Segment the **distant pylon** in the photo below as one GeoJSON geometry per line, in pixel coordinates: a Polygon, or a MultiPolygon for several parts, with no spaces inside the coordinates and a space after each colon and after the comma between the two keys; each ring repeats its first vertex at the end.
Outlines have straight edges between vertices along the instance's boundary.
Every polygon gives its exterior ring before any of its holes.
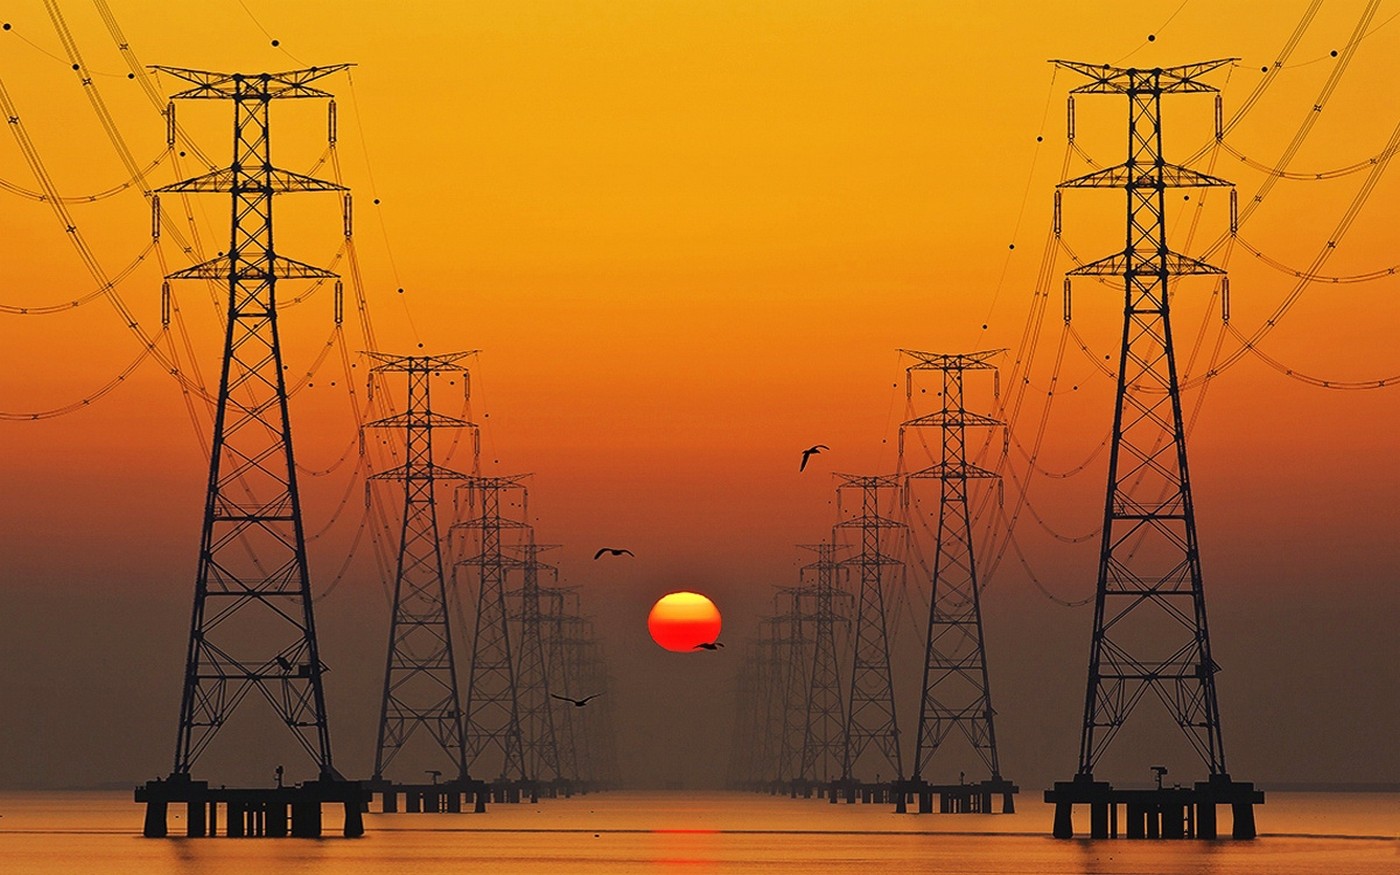
{"type": "Polygon", "coordinates": [[[374,474],[371,479],[401,481],[404,486],[403,520],[395,576],[394,593],[373,779],[378,780],[417,730],[423,728],[448,758],[458,778],[466,778],[468,762],[454,654],[436,508],[436,483],[445,480],[461,480],[468,476],[434,463],[432,432],[440,428],[476,428],[472,422],[432,412],[430,390],[432,378],[442,373],[466,373],[466,367],[459,363],[473,352],[418,356],[396,356],[367,351],[377,363],[371,373],[404,373],[407,378],[408,397],[405,412],[366,424],[370,427],[405,431],[405,462],[400,466],[374,474]]]}
{"type": "Polygon", "coordinates": [[[841,480],[838,490],[859,490],[861,513],[836,525],[838,529],[854,529],[859,535],[858,553],[840,564],[844,570],[853,570],[858,578],[851,675],[844,736],[841,781],[849,782],[858,780],[855,774],[862,757],[872,743],[890,769],[892,781],[904,776],[892,674],[884,596],[885,569],[903,564],[884,549],[885,534],[904,527],[902,523],[880,514],[880,493],[885,490],[893,492],[901,486],[899,477],[891,475],[866,476],[838,474],[841,480]]]}
{"type": "Polygon", "coordinates": [[[780,698],[782,711],[780,726],[776,777],[779,782],[790,782],[799,778],[800,774],[806,715],[806,701],[810,683],[811,653],[809,629],[811,617],[810,604],[813,588],[809,586],[780,588],[774,599],[787,599],[787,611],[778,613],[783,619],[785,634],[782,640],[781,666],[782,670],[780,698]]]}
{"type": "Polygon", "coordinates": [[[728,785],[733,788],[756,790],[761,780],[757,765],[759,758],[757,751],[761,732],[761,716],[764,706],[756,691],[761,680],[759,661],[762,646],[757,639],[749,639],[743,642],[738,670],[734,680],[734,717],[731,729],[728,769],[728,785]]]}
{"type": "Polygon", "coordinates": [[[616,742],[616,729],[613,717],[615,701],[608,673],[603,645],[597,638],[591,622],[585,619],[581,626],[579,672],[582,687],[597,693],[600,699],[583,709],[583,731],[592,772],[587,778],[593,783],[604,786],[616,785],[619,777],[616,742]]]}
{"type": "Polygon", "coordinates": [[[904,422],[898,431],[901,469],[905,461],[905,432],[910,429],[937,428],[941,438],[941,453],[929,466],[907,473],[906,489],[911,491],[918,480],[936,480],[939,485],[938,524],[932,573],[929,616],[920,711],[912,778],[915,783],[926,780],[932,759],[952,731],[958,730],[995,781],[1001,779],[980,607],[980,595],[968,503],[969,481],[996,480],[998,475],[968,461],[967,430],[1002,428],[1003,422],[965,409],[964,380],[967,371],[990,371],[995,377],[996,367],[989,361],[1004,349],[952,355],[901,350],[918,361],[907,369],[908,387],[912,389],[914,371],[937,371],[941,376],[941,409],[904,422]]]}
{"type": "MultiPolygon", "coordinates": [[[[576,603],[574,608],[565,614],[561,624],[564,636],[561,640],[561,651],[567,670],[565,674],[570,689],[580,696],[599,692],[591,686],[592,678],[586,665],[585,650],[587,646],[589,622],[579,614],[580,606],[576,603]]],[[[598,758],[591,739],[592,709],[591,705],[571,714],[571,729],[573,734],[576,769],[576,778],[587,783],[597,782],[599,773],[598,758]]]]}
{"type": "Polygon", "coordinates": [[[539,561],[539,554],[556,546],[536,544],[532,532],[521,549],[522,587],[514,594],[519,596],[520,609],[518,617],[520,632],[519,656],[516,674],[525,777],[531,781],[557,781],[564,777],[555,725],[556,701],[551,698],[551,684],[545,639],[545,622],[541,604],[540,569],[550,567],[539,561]]]}
{"type": "Polygon", "coordinates": [[[523,780],[525,776],[515,665],[512,656],[505,591],[507,571],[521,564],[504,551],[503,531],[526,529],[526,523],[501,515],[502,493],[519,493],[524,498],[523,474],[498,477],[479,476],[467,479],[462,489],[467,493],[467,506],[480,514],[453,526],[475,536],[475,552],[458,563],[478,570],[476,611],[465,715],[469,768],[477,769],[476,779],[482,779],[479,766],[486,753],[498,757],[500,779],[523,780]]]}
{"type": "Polygon", "coordinates": [[[777,780],[780,774],[781,736],[784,713],[783,693],[785,685],[785,618],[780,615],[762,618],[760,622],[759,648],[755,661],[760,671],[759,682],[758,744],[756,748],[754,771],[756,780],[765,785],[777,780]]]}
{"type": "Polygon", "coordinates": [[[834,558],[840,546],[832,542],[801,546],[817,553],[817,560],[803,567],[803,573],[811,573],[813,594],[812,627],[812,662],[805,705],[804,729],[798,780],[825,783],[838,777],[843,763],[846,703],[842,694],[837,629],[850,623],[847,615],[838,612],[838,602],[851,597],[837,586],[838,559],[834,558]]]}
{"type": "Polygon", "coordinates": [[[1127,248],[1071,271],[1070,276],[1119,277],[1125,282],[1125,314],[1119,366],[1078,778],[1090,781],[1095,765],[1141,699],[1149,690],[1159,698],[1214,777],[1226,775],[1214,676],[1218,668],[1211,656],[1175,352],[1171,336],[1169,278],[1184,275],[1222,275],[1223,270],[1169,250],[1166,239],[1165,190],[1170,187],[1230,186],[1227,181],[1164,161],[1162,149],[1161,95],[1218,91],[1199,77],[1231,62],[1227,59],[1162,69],[1128,69],[1063,61],[1054,62],[1091,80],[1071,93],[1116,93],[1129,98],[1127,162],[1064,182],[1060,188],[1123,188],[1127,198],[1127,248]]]}
{"type": "MultiPolygon", "coordinates": [[[[577,693],[570,656],[568,640],[571,617],[567,612],[566,597],[572,594],[577,599],[575,588],[541,587],[541,623],[546,659],[546,675],[549,679],[551,693],[557,693],[567,698],[580,698],[588,693],[577,693]]],[[[571,707],[561,707],[553,714],[560,769],[566,779],[576,781],[581,779],[576,731],[571,707]]]]}
{"type": "Polygon", "coordinates": [[[278,279],[334,278],[334,273],[278,255],[273,248],[273,202],[275,193],[345,190],[341,185],[273,167],[270,158],[270,104],[275,99],[332,97],[310,83],[350,66],[338,65],[248,76],[159,66],[155,69],[195,84],[173,98],[228,99],[234,106],[232,165],[165,187],[162,192],[226,192],[232,195],[231,241],[226,255],[170,274],[167,279],[198,279],[223,283],[227,290],[224,348],[173,775],[188,777],[192,766],[250,692],[258,691],[315,762],[321,779],[335,779],[322,685],[323,668],[315,635],[305,539],[292,442],[275,290],[278,279]]]}

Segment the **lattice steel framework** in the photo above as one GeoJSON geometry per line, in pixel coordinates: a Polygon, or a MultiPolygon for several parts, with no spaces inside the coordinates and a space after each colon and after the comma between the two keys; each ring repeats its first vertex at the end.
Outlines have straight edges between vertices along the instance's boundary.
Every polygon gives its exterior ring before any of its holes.
{"type": "Polygon", "coordinates": [[[838,529],[853,529],[859,533],[859,552],[841,564],[843,570],[854,571],[859,579],[853,638],[852,669],[843,743],[842,780],[853,780],[862,756],[872,743],[899,780],[904,775],[892,677],[884,594],[886,568],[901,566],[902,562],[883,549],[886,534],[904,529],[903,523],[879,514],[881,491],[895,491],[901,486],[900,477],[893,475],[868,476],[839,474],[838,496],[843,490],[858,490],[861,497],[861,514],[836,524],[838,529]]]}
{"type": "MultiPolygon", "coordinates": [[[[561,652],[563,663],[567,668],[565,676],[573,694],[588,695],[599,691],[591,685],[593,678],[586,663],[586,650],[588,649],[591,623],[579,614],[577,604],[573,611],[565,614],[562,620],[561,652]]],[[[576,767],[574,776],[585,781],[596,781],[600,773],[599,758],[592,741],[592,733],[594,708],[591,702],[587,707],[571,713],[576,767]]]]}
{"type": "Polygon", "coordinates": [[[798,779],[824,782],[836,777],[842,765],[846,726],[846,701],[842,694],[836,628],[849,622],[846,616],[838,612],[838,602],[850,596],[839,589],[837,579],[839,564],[835,554],[842,548],[834,542],[800,546],[817,554],[816,561],[803,566],[802,573],[812,579],[812,660],[805,706],[804,730],[798,779]]]}
{"type": "Polygon", "coordinates": [[[800,777],[806,714],[806,707],[812,656],[808,632],[812,617],[806,610],[814,592],[810,586],[780,588],[775,596],[775,603],[785,599],[787,603],[786,610],[778,613],[785,633],[780,640],[782,677],[780,690],[781,715],[778,737],[777,777],[778,781],[789,781],[800,777]]]}
{"type": "Polygon", "coordinates": [[[757,748],[760,735],[760,717],[762,704],[756,691],[760,682],[758,660],[761,653],[761,645],[757,639],[746,639],[743,644],[739,668],[734,680],[734,708],[730,742],[728,769],[729,784],[738,788],[756,784],[760,777],[757,770],[757,748]]]}
{"type": "Polygon", "coordinates": [[[350,66],[345,64],[276,73],[233,74],[168,67],[154,68],[194,84],[173,98],[232,100],[234,109],[232,165],[162,188],[160,192],[218,192],[232,195],[229,251],[214,259],[171,274],[166,279],[198,279],[225,283],[228,289],[224,347],[173,774],[188,777],[191,768],[250,692],[260,693],[315,762],[323,779],[334,777],[311,595],[277,315],[277,280],[333,278],[333,273],[277,254],[273,244],[273,195],[291,192],[344,191],[341,185],[273,167],[270,156],[270,106],[273,100],[332,97],[311,83],[350,66]]]}
{"type": "Polygon", "coordinates": [[[405,462],[400,466],[374,474],[371,479],[403,482],[404,502],[374,772],[374,780],[382,780],[385,771],[419,728],[424,729],[449,759],[459,777],[467,777],[467,755],[446,590],[435,490],[440,481],[459,481],[469,476],[434,463],[432,433],[439,428],[477,428],[473,422],[433,412],[431,405],[431,379],[443,373],[462,374],[465,387],[467,368],[460,363],[474,352],[421,356],[396,356],[369,351],[365,353],[377,363],[372,374],[399,373],[406,375],[408,392],[405,412],[366,424],[369,428],[396,429],[405,432],[405,462]]]}
{"type": "MultiPolygon", "coordinates": [[[[546,675],[549,679],[551,693],[557,693],[567,698],[579,698],[587,693],[578,691],[574,678],[576,670],[571,657],[569,640],[573,623],[578,619],[576,610],[573,614],[568,613],[566,600],[571,594],[577,602],[576,588],[540,587],[541,604],[548,604],[548,610],[541,609],[541,625],[546,657],[546,675]]],[[[566,778],[577,781],[581,776],[577,736],[574,725],[573,706],[563,702],[553,716],[560,768],[566,778]]]]}
{"type": "Polygon", "coordinates": [[[478,569],[478,586],[465,719],[469,766],[474,769],[488,752],[499,754],[499,778],[523,780],[525,775],[515,664],[512,658],[505,585],[508,570],[521,566],[519,560],[507,555],[502,539],[503,531],[526,529],[526,523],[501,515],[502,493],[518,493],[524,506],[524,487],[521,482],[528,474],[494,477],[480,476],[467,479],[462,489],[467,493],[467,507],[479,510],[479,516],[453,526],[476,535],[477,552],[458,564],[478,569]]]}
{"type": "Polygon", "coordinates": [[[757,744],[754,773],[759,780],[768,781],[776,779],[780,773],[781,732],[785,709],[782,697],[785,685],[785,618],[781,616],[761,618],[758,650],[755,662],[760,671],[758,686],[759,691],[757,744]]]}
{"type": "Polygon", "coordinates": [[[520,607],[518,618],[520,634],[519,658],[516,675],[525,774],[528,780],[557,780],[564,777],[555,722],[555,700],[551,698],[551,683],[545,638],[545,615],[541,608],[542,590],[539,584],[540,570],[555,570],[539,560],[539,554],[558,546],[536,544],[531,533],[521,550],[522,587],[510,595],[518,596],[520,607]]]}
{"type": "Polygon", "coordinates": [[[904,468],[906,430],[927,428],[938,430],[942,442],[939,457],[929,466],[907,473],[906,490],[922,479],[938,481],[940,494],[919,721],[915,747],[913,781],[921,781],[941,745],[954,730],[959,731],[996,781],[1001,779],[994,727],[994,712],[987,669],[974,548],[968,504],[969,481],[994,480],[999,476],[968,461],[967,429],[996,429],[1004,424],[997,419],[965,409],[964,380],[966,371],[997,371],[990,359],[1006,350],[994,350],[952,355],[900,350],[918,361],[906,370],[907,387],[912,390],[915,371],[935,371],[941,376],[941,409],[902,423],[899,432],[900,468],[904,468]]]}
{"type": "Polygon", "coordinates": [[[616,734],[613,713],[615,699],[610,693],[611,685],[603,645],[598,639],[592,623],[586,619],[580,624],[581,635],[578,640],[578,675],[584,688],[597,692],[601,697],[584,709],[579,709],[583,718],[581,727],[591,772],[584,775],[587,780],[608,784],[615,783],[619,775],[616,744],[616,734]]]}
{"type": "Polygon", "coordinates": [[[1224,180],[1164,161],[1162,150],[1161,95],[1217,92],[1199,78],[1234,59],[1223,59],[1169,68],[1127,69],[1065,61],[1053,62],[1092,80],[1070,94],[1121,94],[1129,99],[1127,162],[1064,182],[1060,188],[1123,188],[1127,198],[1126,249],[1071,271],[1070,276],[1121,277],[1125,285],[1125,309],[1082,737],[1077,780],[1092,778],[1093,768],[1147,691],[1156,694],[1215,777],[1226,775],[1215,683],[1218,666],[1211,657],[1181,405],[1179,380],[1171,329],[1169,279],[1184,275],[1220,275],[1224,271],[1168,249],[1164,194],[1168,188],[1230,185],[1224,180]]]}

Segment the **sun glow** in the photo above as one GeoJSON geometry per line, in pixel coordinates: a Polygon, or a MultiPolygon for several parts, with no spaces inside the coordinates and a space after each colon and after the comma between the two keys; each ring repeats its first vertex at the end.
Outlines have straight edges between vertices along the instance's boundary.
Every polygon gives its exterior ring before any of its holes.
{"type": "Polygon", "coordinates": [[[654,641],[664,649],[675,652],[695,652],[701,645],[715,642],[721,630],[721,615],[714,603],[705,596],[694,592],[682,591],[665,595],[655,603],[648,617],[648,629],[654,641]]]}

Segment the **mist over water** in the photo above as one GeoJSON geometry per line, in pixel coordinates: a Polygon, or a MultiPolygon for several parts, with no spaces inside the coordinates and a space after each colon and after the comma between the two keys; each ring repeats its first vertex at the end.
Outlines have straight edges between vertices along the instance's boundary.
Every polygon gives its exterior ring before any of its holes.
{"type": "MultiPolygon", "coordinates": [[[[262,870],[284,873],[438,872],[555,873],[817,873],[855,871],[1077,875],[1081,873],[1227,873],[1393,875],[1400,863],[1400,793],[1272,793],[1258,813],[1261,837],[1254,841],[1060,841],[1049,838],[1052,809],[1025,791],[1015,815],[895,815],[887,805],[851,805],[733,793],[670,793],[622,791],[528,804],[494,806],[485,814],[369,814],[363,839],[141,839],[141,808],[120,792],[0,794],[0,860],[7,875],[54,875],[77,872],[153,875],[182,872],[239,873],[262,870]]],[[[340,826],[327,807],[327,836],[340,826]]]]}

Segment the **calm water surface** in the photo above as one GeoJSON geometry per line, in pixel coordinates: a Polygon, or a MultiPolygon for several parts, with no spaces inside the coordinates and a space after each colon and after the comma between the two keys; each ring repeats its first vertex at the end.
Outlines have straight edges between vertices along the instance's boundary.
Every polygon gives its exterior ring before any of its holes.
{"type": "MultiPolygon", "coordinates": [[[[367,815],[364,839],[145,839],[139,836],[143,812],[127,793],[0,793],[0,874],[16,875],[73,873],[295,875],[318,873],[563,873],[637,875],[641,873],[878,873],[957,873],[1033,875],[1255,873],[1262,875],[1400,875],[1400,794],[1318,794],[1271,792],[1257,815],[1261,836],[1257,841],[1057,841],[1048,837],[1052,810],[1024,792],[1016,815],[894,815],[888,806],[848,805],[743,794],[614,792],[531,804],[493,806],[489,814],[367,815]]],[[[172,832],[181,828],[172,811],[172,832]]]]}

